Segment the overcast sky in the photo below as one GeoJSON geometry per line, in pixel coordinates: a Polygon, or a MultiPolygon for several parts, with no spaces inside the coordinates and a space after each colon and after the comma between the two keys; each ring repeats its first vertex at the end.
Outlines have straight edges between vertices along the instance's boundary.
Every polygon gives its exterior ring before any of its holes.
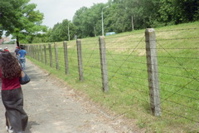
{"type": "Polygon", "coordinates": [[[84,6],[86,7],[90,7],[94,4],[101,3],[106,3],[109,1],[107,0],[30,0],[30,3],[34,3],[37,4],[37,8],[36,9],[40,11],[40,12],[45,14],[44,15],[43,25],[45,25],[52,28],[56,23],[61,22],[65,19],[72,20],[72,19],[74,15],[77,10],[84,6]]]}

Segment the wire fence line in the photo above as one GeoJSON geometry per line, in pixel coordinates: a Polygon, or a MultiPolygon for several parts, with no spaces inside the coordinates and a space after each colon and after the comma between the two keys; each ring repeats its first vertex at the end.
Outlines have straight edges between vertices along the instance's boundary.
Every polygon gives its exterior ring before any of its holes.
{"type": "Polygon", "coordinates": [[[190,31],[190,36],[183,38],[180,37],[163,39],[157,40],[158,47],[158,51],[161,51],[158,57],[159,61],[159,70],[161,89],[164,93],[161,98],[161,103],[162,111],[168,113],[168,108],[168,107],[172,108],[169,111],[172,114],[189,120],[193,122],[198,122],[198,118],[199,106],[198,107],[199,91],[198,89],[199,85],[199,76],[198,61],[199,47],[198,43],[199,41],[199,37],[194,32],[197,28],[185,30],[180,34],[185,34],[190,31]],[[166,45],[166,41],[170,41],[170,46],[166,45]]]}
{"type": "Polygon", "coordinates": [[[63,45],[52,44],[34,45],[27,45],[28,56],[41,62],[55,69],[64,73],[67,78],[69,76],[75,79],[84,82],[97,89],[101,88],[105,92],[113,93],[115,94],[111,97],[116,99],[112,103],[112,109],[116,104],[121,104],[125,109],[136,105],[137,109],[151,110],[153,115],[163,117],[169,121],[181,122],[190,126],[190,123],[188,124],[187,120],[194,124],[199,122],[198,118],[199,116],[199,67],[198,69],[199,61],[199,37],[194,32],[199,28],[192,28],[186,29],[160,31],[152,29],[146,29],[145,35],[141,34],[124,36],[117,38],[117,36],[109,37],[101,37],[95,41],[86,39],[78,40],[74,42],[63,42],[63,45]],[[190,32],[190,36],[184,38],[180,35],[184,35],[187,31],[190,32]]]}

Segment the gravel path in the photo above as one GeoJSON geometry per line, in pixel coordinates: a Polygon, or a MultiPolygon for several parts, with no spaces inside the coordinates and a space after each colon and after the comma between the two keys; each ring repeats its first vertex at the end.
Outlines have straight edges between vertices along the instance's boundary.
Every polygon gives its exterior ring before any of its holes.
{"type": "MultiPolygon", "coordinates": [[[[48,73],[42,70],[32,63],[27,60],[26,67],[27,65],[26,71],[31,78],[31,82],[27,84],[22,86],[23,91],[24,95],[24,108],[27,113],[29,117],[29,121],[27,129],[25,133],[137,133],[137,132],[141,133],[142,131],[138,130],[134,127],[124,126],[126,121],[125,121],[119,117],[115,117],[111,115],[104,111],[95,104],[88,100],[82,95],[74,90],[70,88],[63,82],[55,77],[52,76],[48,73]]],[[[1,101],[0,106],[0,110],[2,110],[0,113],[0,133],[6,133],[5,127],[4,122],[5,124],[4,112],[5,110],[1,101]]],[[[14,51],[15,45],[9,45],[8,47],[10,51],[14,51]]]]}

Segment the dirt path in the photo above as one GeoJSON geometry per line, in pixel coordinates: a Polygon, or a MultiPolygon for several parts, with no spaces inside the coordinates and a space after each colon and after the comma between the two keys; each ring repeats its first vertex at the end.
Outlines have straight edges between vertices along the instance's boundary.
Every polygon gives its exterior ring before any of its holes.
{"type": "MultiPolygon", "coordinates": [[[[27,60],[26,67],[27,65],[26,71],[31,78],[31,82],[26,85],[23,85],[22,87],[24,95],[24,104],[25,104],[24,108],[27,113],[29,117],[29,121],[26,133],[130,133],[141,132],[124,125],[124,121],[122,119],[114,117],[104,112],[94,104],[89,101],[85,101],[85,98],[78,94],[72,89],[67,87],[63,82],[50,75],[46,72],[40,69],[34,64],[27,60]]],[[[0,106],[0,110],[2,110],[0,113],[0,133],[6,133],[5,127],[4,122],[5,124],[4,112],[5,110],[1,101],[0,106]]],[[[10,51],[14,50],[15,46],[9,46],[10,51]]]]}

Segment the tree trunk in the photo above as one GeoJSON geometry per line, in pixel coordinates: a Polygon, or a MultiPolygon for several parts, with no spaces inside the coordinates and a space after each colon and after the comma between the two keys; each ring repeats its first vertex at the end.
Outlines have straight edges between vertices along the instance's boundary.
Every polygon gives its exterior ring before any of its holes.
{"type": "Polygon", "coordinates": [[[17,35],[16,37],[16,43],[19,48],[19,39],[17,35]]]}
{"type": "Polygon", "coordinates": [[[34,37],[32,35],[31,37],[28,41],[29,44],[30,42],[30,45],[33,41],[34,37]]]}

